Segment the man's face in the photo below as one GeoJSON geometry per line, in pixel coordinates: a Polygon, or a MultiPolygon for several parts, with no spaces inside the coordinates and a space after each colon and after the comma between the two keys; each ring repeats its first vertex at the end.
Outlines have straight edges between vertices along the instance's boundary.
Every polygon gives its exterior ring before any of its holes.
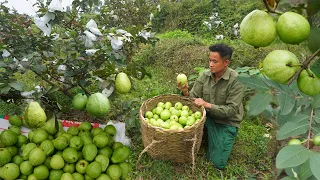
{"type": "Polygon", "coordinates": [[[221,56],[220,56],[218,52],[210,52],[209,57],[209,64],[210,70],[212,73],[216,73],[223,72],[227,67],[230,61],[226,59],[225,61],[221,56]]]}

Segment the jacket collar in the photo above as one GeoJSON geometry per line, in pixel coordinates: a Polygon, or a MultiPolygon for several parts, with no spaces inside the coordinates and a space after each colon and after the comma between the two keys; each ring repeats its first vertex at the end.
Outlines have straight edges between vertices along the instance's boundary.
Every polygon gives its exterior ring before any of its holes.
{"type": "MultiPolygon", "coordinates": [[[[229,80],[230,75],[232,71],[228,66],[225,72],[222,76],[221,79],[229,80]]],[[[209,76],[214,77],[214,74],[210,72],[212,71],[209,70],[205,72],[204,71],[205,75],[209,76]]]]}

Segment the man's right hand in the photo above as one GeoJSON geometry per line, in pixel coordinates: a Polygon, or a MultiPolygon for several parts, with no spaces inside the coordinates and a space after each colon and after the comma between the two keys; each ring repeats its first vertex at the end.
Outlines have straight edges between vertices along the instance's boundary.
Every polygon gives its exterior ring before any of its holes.
{"type": "Polygon", "coordinates": [[[179,83],[177,83],[177,85],[178,89],[182,91],[185,96],[188,96],[188,83],[186,83],[182,85],[179,83]]]}

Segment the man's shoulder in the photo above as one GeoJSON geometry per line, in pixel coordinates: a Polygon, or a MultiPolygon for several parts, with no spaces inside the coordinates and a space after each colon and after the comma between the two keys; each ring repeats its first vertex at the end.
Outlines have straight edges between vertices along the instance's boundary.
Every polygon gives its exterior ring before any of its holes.
{"type": "Polygon", "coordinates": [[[236,78],[238,76],[238,72],[231,68],[229,68],[230,70],[230,77],[232,77],[236,78]]]}

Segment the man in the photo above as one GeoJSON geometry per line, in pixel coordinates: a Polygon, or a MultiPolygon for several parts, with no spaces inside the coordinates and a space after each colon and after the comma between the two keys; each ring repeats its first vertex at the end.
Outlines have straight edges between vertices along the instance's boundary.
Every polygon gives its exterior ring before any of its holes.
{"type": "Polygon", "coordinates": [[[236,137],[244,113],[242,101],[245,89],[243,85],[236,80],[237,72],[227,66],[230,64],[233,51],[230,47],[224,44],[217,44],[209,47],[210,52],[209,57],[209,64],[210,70],[203,72],[196,81],[191,91],[189,92],[187,83],[182,86],[178,83],[178,88],[182,91],[185,96],[189,96],[193,98],[196,105],[205,107],[207,114],[205,126],[207,130],[208,140],[208,146],[207,159],[211,161],[217,169],[224,169],[231,152],[233,143],[236,137]]]}

